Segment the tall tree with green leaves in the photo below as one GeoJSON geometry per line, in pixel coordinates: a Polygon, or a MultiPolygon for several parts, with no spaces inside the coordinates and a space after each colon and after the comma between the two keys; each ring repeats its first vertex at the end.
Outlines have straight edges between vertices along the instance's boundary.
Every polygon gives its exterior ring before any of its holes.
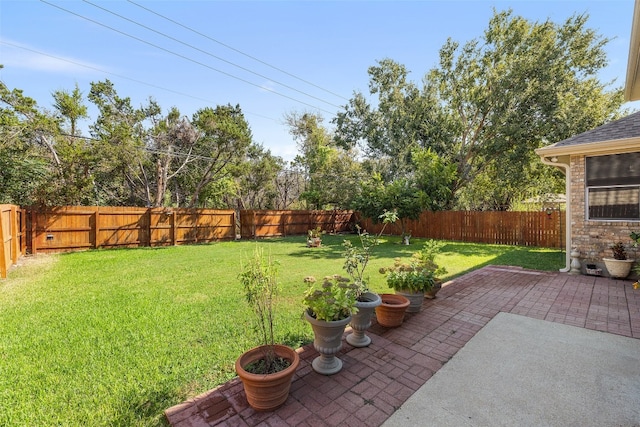
{"type": "Polygon", "coordinates": [[[160,113],[160,108],[153,100],[138,108],[134,108],[129,97],[123,98],[119,96],[113,84],[108,79],[103,82],[92,83],[88,98],[99,109],[99,116],[89,129],[94,139],[92,143],[92,151],[99,160],[94,171],[95,195],[96,203],[100,205],[149,205],[149,198],[145,191],[145,177],[143,171],[148,170],[146,164],[149,160],[148,153],[145,149],[145,121],[151,117],[160,113]]]}
{"type": "Polygon", "coordinates": [[[190,166],[189,171],[183,183],[188,193],[188,205],[192,207],[199,207],[210,206],[214,200],[218,202],[235,185],[233,181],[241,172],[241,165],[245,158],[252,142],[252,133],[239,105],[233,106],[218,106],[214,109],[209,107],[198,110],[193,117],[192,122],[198,132],[198,136],[193,149],[193,154],[197,156],[190,166]]]}
{"type": "Polygon", "coordinates": [[[323,125],[323,118],[318,115],[307,113],[289,113],[285,118],[290,132],[297,144],[299,153],[292,163],[306,174],[306,189],[299,197],[307,202],[308,206],[315,209],[334,208],[345,208],[349,206],[359,187],[358,183],[362,178],[362,171],[353,151],[348,151],[336,146],[332,135],[323,125]]]}
{"type": "Polygon", "coordinates": [[[21,89],[9,89],[4,82],[0,81],[0,203],[11,203],[26,206],[46,203],[46,184],[51,181],[54,173],[50,159],[52,154],[47,145],[42,143],[43,138],[48,138],[55,134],[56,126],[55,120],[38,109],[37,103],[31,98],[24,95],[21,89]]]}
{"type": "MultiPolygon", "coordinates": [[[[609,89],[611,83],[600,83],[597,74],[607,63],[604,47],[609,41],[587,27],[587,15],[575,15],[560,25],[549,21],[531,22],[508,11],[494,13],[482,38],[472,40],[462,45],[449,39],[440,50],[439,66],[429,71],[424,77],[421,88],[407,80],[407,72],[404,66],[387,59],[370,68],[370,94],[379,96],[374,108],[362,94],[356,94],[335,120],[339,142],[349,145],[363,143],[369,156],[388,156],[391,163],[404,159],[414,146],[432,149],[450,163],[456,165],[456,179],[452,188],[455,196],[472,202],[468,208],[474,208],[473,183],[478,178],[499,190],[508,181],[513,188],[530,188],[530,183],[545,179],[558,179],[540,174],[534,149],[572,136],[619,117],[622,100],[621,88],[609,89]]],[[[504,193],[499,196],[500,204],[506,204],[515,195],[504,193]]]]}

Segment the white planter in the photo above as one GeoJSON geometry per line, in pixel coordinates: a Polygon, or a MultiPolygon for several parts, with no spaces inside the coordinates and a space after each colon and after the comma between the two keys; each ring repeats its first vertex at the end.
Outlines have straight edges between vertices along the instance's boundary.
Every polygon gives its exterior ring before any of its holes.
{"type": "Polygon", "coordinates": [[[612,258],[603,258],[604,263],[607,270],[610,276],[614,278],[624,279],[630,274],[631,268],[635,260],[619,260],[612,258]]]}

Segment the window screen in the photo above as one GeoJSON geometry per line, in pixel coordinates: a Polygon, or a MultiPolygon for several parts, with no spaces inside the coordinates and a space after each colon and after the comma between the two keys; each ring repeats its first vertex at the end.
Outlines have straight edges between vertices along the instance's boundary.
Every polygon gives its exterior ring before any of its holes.
{"type": "Polygon", "coordinates": [[[588,215],[589,219],[616,220],[640,220],[640,152],[591,157],[586,157],[586,175],[588,215]]]}

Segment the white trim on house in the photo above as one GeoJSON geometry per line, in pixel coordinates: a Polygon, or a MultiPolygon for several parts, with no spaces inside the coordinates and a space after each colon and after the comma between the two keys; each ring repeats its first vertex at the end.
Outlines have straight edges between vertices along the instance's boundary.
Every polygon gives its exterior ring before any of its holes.
{"type": "Polygon", "coordinates": [[[629,52],[625,85],[624,96],[624,101],[633,101],[640,100],[640,0],[635,0],[631,32],[629,52]]]}

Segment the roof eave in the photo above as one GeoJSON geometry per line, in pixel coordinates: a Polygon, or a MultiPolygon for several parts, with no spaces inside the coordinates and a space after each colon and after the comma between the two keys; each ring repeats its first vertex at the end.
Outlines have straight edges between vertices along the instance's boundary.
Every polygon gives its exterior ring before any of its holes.
{"type": "Polygon", "coordinates": [[[628,58],[626,79],[625,83],[624,98],[625,101],[635,101],[640,100],[640,0],[635,0],[634,5],[634,10],[632,24],[628,58]]]}
{"type": "Polygon", "coordinates": [[[536,154],[541,157],[555,157],[567,155],[585,154],[592,155],[601,155],[640,151],[640,137],[634,137],[603,142],[603,141],[562,146],[556,146],[552,145],[547,147],[540,148],[535,150],[536,154]]]}

